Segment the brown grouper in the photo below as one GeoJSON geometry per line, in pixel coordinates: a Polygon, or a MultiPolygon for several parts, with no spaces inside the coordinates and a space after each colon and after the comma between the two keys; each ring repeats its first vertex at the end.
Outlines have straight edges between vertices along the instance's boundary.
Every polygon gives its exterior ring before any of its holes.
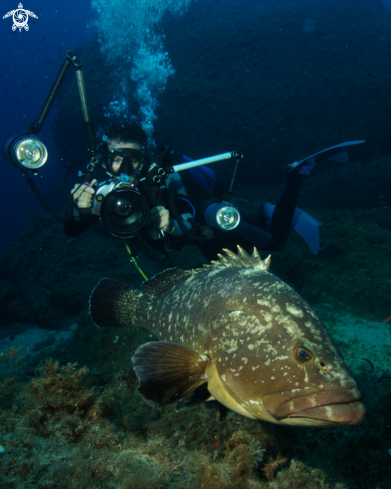
{"type": "Polygon", "coordinates": [[[364,420],[365,411],[356,382],[323,324],[305,300],[284,282],[268,271],[271,259],[262,260],[257,251],[251,256],[239,247],[238,255],[225,249],[225,256],[219,255],[218,260],[203,268],[187,271],[176,269],[167,269],[142,285],[143,292],[113,280],[102,278],[90,296],[90,316],[98,327],[146,327],[161,340],[147,343],[139,347],[132,358],[135,372],[139,381],[139,390],[147,403],[155,407],[177,402],[180,407],[195,404],[201,400],[214,399],[226,407],[247,417],[281,424],[317,427],[358,424],[364,420]]]}

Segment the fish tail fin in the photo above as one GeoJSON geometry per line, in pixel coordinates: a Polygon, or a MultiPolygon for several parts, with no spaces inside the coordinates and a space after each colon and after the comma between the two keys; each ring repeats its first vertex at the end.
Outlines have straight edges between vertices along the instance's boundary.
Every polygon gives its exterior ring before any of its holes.
{"type": "MultiPolygon", "coordinates": [[[[106,278],[102,278],[97,284],[90,295],[89,306],[89,313],[92,320],[97,327],[129,327],[135,324],[135,313],[140,301],[145,297],[143,293],[121,282],[106,278]]],[[[138,325],[143,326],[139,322],[138,325]]]]}
{"type": "Polygon", "coordinates": [[[209,359],[206,355],[201,355],[192,349],[173,343],[162,341],[145,343],[139,347],[132,358],[134,370],[139,380],[139,390],[147,404],[155,408],[179,401],[185,396],[207,381],[205,372],[209,359]]]}

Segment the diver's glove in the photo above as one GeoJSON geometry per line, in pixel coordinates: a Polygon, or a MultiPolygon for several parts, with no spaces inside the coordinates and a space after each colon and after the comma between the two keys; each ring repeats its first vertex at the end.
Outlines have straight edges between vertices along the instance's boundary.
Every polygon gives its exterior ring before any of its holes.
{"type": "Polygon", "coordinates": [[[165,233],[171,234],[176,229],[170,217],[169,211],[163,206],[157,206],[152,208],[149,214],[149,217],[146,224],[147,227],[154,227],[161,230],[165,233]]]}
{"type": "Polygon", "coordinates": [[[83,215],[88,215],[92,214],[92,200],[96,190],[92,187],[97,184],[97,180],[93,179],[91,183],[86,182],[82,184],[76,184],[72,190],[70,191],[73,196],[74,204],[75,208],[79,214],[83,215]]]}

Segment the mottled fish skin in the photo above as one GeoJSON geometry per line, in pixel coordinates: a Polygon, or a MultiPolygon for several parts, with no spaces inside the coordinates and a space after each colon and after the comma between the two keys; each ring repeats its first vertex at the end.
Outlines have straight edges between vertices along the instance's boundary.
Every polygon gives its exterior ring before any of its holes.
{"type": "Polygon", "coordinates": [[[220,255],[217,262],[202,269],[187,271],[170,269],[144,283],[142,292],[106,278],[98,283],[90,297],[90,314],[95,323],[106,327],[137,326],[146,327],[157,335],[161,342],[148,343],[139,347],[132,358],[135,371],[140,383],[139,391],[150,405],[157,406],[180,401],[206,382],[209,393],[224,406],[247,417],[282,424],[305,426],[329,426],[358,424],[364,419],[365,411],[356,383],[326,329],[309,305],[292,288],[268,271],[270,258],[262,261],[256,249],[251,257],[239,247],[237,255],[227,250],[225,256],[220,255]]]}
{"type": "Polygon", "coordinates": [[[213,397],[229,408],[247,417],[280,424],[318,426],[329,426],[341,424],[358,424],[364,419],[365,411],[355,381],[323,324],[307,303],[290,287],[274,275],[264,270],[248,268],[231,267],[208,270],[194,275],[164,292],[160,296],[139,302],[134,315],[134,322],[151,330],[162,340],[183,345],[209,358],[206,374],[208,389],[213,397]],[[302,362],[295,353],[303,349],[311,357],[302,362]]]}

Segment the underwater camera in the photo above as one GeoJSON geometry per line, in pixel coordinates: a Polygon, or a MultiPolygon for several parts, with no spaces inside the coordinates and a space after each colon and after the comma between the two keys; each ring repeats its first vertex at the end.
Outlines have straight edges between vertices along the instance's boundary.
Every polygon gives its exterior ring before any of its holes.
{"type": "Polygon", "coordinates": [[[100,184],[96,191],[92,206],[92,213],[99,216],[110,232],[116,237],[127,238],[137,235],[145,223],[149,215],[147,201],[137,188],[136,182],[131,180],[127,174],[121,174],[120,177],[115,177],[100,184]]]}
{"type": "Polygon", "coordinates": [[[10,164],[19,168],[22,170],[36,170],[41,167],[47,162],[48,154],[46,147],[38,137],[28,134],[24,135],[19,135],[11,137],[4,145],[3,150],[4,157],[10,164]]]}

